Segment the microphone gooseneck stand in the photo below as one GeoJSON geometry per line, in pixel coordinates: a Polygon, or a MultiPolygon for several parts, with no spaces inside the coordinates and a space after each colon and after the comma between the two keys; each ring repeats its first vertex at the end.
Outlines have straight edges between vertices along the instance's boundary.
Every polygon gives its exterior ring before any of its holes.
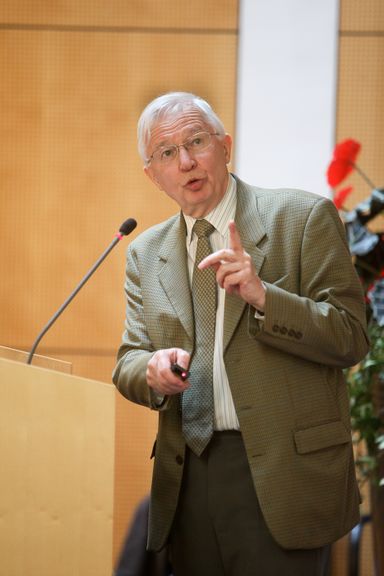
{"type": "Polygon", "coordinates": [[[35,340],[27,359],[27,364],[31,364],[34,355],[38,345],[45,334],[70,303],[79,291],[92,275],[111,251],[122,238],[132,232],[137,227],[137,222],[133,219],[129,217],[121,226],[118,233],[116,233],[115,238],[107,248],[101,255],[92,267],[65,301],[42,329],[35,340]]]}

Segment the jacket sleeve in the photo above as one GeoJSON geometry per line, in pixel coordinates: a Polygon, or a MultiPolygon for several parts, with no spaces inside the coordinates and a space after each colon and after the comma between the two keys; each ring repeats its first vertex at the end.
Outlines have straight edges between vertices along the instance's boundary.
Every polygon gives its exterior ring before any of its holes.
{"type": "Polygon", "coordinates": [[[253,337],[277,349],[311,361],[342,368],[354,365],[364,357],[370,347],[366,329],[366,313],[362,289],[353,265],[346,238],[344,227],[332,202],[321,198],[312,208],[304,228],[298,274],[299,278],[299,287],[298,294],[288,291],[279,286],[267,283],[265,314],[263,321],[256,320],[251,309],[249,316],[249,331],[253,337]]]}
{"type": "Polygon", "coordinates": [[[125,329],[121,345],[118,351],[116,364],[112,378],[114,383],[121,394],[133,402],[155,409],[166,408],[166,401],[159,406],[158,401],[147,383],[146,376],[147,364],[155,351],[148,334],[145,323],[139,268],[135,252],[131,245],[127,251],[127,266],[125,287],[126,299],[126,312],[125,329]]]}

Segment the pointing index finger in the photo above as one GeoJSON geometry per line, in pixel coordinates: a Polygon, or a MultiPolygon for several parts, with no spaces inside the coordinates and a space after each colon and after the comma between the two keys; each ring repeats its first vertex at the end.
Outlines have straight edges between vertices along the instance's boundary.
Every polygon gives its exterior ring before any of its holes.
{"type": "Polygon", "coordinates": [[[230,239],[229,237],[230,248],[236,252],[243,252],[243,247],[242,245],[240,236],[235,223],[234,220],[230,220],[229,225],[230,239]]]}

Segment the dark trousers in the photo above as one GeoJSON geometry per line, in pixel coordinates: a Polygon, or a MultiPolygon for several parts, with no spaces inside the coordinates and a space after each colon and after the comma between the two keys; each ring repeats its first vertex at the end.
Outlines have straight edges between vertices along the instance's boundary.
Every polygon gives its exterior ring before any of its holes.
{"type": "Polygon", "coordinates": [[[174,576],[326,576],[325,566],[328,548],[305,550],[284,550],[273,539],[265,523],[254,489],[241,435],[239,432],[217,432],[201,457],[197,457],[190,451],[188,452],[179,504],[170,539],[170,553],[174,576]]]}

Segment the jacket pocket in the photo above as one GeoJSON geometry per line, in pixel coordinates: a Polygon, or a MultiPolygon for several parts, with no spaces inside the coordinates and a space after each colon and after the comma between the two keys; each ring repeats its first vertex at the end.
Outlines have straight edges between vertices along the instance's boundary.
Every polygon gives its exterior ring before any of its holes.
{"type": "Polygon", "coordinates": [[[339,420],[320,424],[294,432],[294,438],[296,449],[299,454],[303,454],[312,452],[347,443],[351,441],[351,435],[342,422],[339,420]]]}

